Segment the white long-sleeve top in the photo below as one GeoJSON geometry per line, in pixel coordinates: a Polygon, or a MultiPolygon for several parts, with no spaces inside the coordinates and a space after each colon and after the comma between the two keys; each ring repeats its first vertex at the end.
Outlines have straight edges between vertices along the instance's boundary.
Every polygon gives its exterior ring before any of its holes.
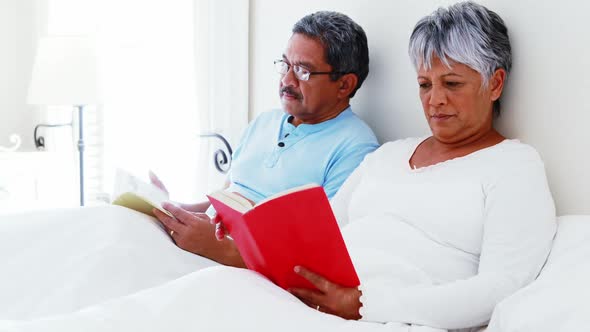
{"type": "Polygon", "coordinates": [[[548,186],[543,164],[537,152],[531,147],[516,140],[508,140],[465,156],[418,169],[412,168],[409,161],[416,148],[425,138],[412,138],[388,143],[369,155],[344,184],[331,202],[361,282],[362,320],[382,322],[400,322],[449,329],[459,329],[485,325],[498,302],[533,280],[538,274],[548,255],[556,229],[555,207],[548,186]]]}

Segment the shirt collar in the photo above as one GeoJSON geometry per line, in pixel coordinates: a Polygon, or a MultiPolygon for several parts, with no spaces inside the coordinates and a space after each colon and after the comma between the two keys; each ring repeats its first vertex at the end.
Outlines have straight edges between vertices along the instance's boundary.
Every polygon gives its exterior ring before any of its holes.
{"type": "Polygon", "coordinates": [[[343,118],[349,116],[352,112],[351,106],[348,106],[347,108],[335,117],[331,119],[315,124],[301,124],[296,127],[290,123],[288,121],[291,115],[285,112],[283,118],[283,126],[291,129],[291,131],[296,131],[300,134],[305,135],[314,133],[319,131],[330,126],[334,123],[339,121],[343,118]]]}

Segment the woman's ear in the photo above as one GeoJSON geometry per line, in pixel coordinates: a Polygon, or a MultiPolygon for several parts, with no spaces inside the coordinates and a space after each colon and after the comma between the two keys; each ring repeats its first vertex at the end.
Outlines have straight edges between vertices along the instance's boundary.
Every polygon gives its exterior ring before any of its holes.
{"type": "Polygon", "coordinates": [[[340,77],[339,82],[340,85],[339,88],[338,96],[341,98],[350,98],[350,94],[354,91],[358,83],[358,78],[356,74],[350,73],[344,75],[340,77]]]}
{"type": "Polygon", "coordinates": [[[495,101],[499,99],[502,93],[506,76],[506,71],[503,69],[497,69],[492,76],[489,81],[490,95],[491,101],[495,101]]]}

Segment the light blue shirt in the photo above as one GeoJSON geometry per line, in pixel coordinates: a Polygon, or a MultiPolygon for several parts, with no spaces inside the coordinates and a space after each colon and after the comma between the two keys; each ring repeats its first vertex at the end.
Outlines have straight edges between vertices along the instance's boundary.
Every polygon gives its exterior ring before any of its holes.
{"type": "Polygon", "coordinates": [[[316,124],[301,124],[296,127],[289,122],[290,115],[280,110],[271,111],[261,114],[248,126],[239,145],[233,155],[229,190],[237,192],[256,202],[282,191],[309,183],[316,183],[323,186],[328,198],[332,198],[351,173],[361,162],[367,154],[374,151],[378,146],[377,140],[371,129],[359,118],[355,115],[349,107],[335,118],[316,124]]]}

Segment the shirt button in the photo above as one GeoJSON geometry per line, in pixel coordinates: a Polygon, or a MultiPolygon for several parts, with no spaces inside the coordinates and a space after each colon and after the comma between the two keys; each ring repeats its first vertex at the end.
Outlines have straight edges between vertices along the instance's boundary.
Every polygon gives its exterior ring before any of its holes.
{"type": "Polygon", "coordinates": [[[278,145],[280,147],[284,147],[285,145],[285,143],[283,142],[279,142],[278,145]]]}

